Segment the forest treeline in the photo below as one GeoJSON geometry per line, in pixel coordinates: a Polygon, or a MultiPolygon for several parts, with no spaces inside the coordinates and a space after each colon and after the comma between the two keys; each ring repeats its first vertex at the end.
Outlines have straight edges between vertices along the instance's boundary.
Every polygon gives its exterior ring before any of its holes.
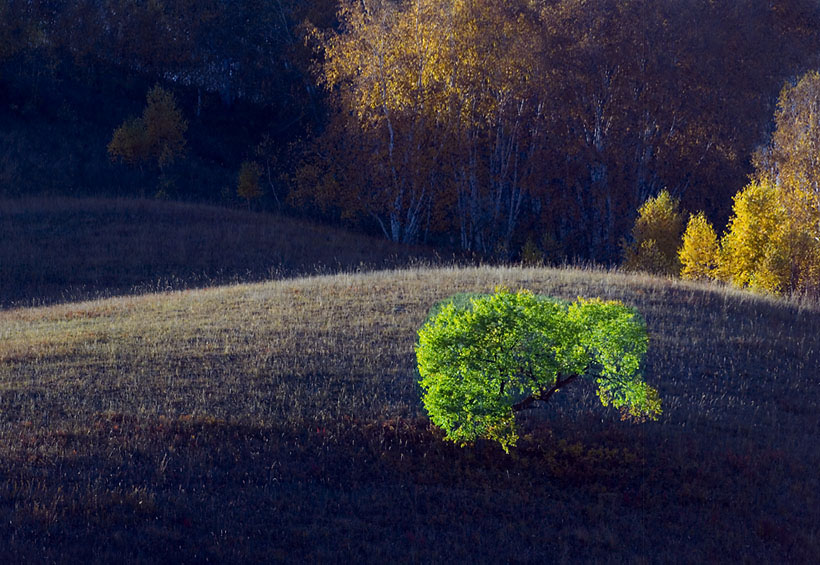
{"type": "Polygon", "coordinates": [[[734,198],[755,171],[752,156],[770,143],[779,92],[810,70],[820,68],[820,2],[809,0],[715,2],[711,0],[351,0],[80,0],[69,2],[0,0],[0,190],[8,195],[35,192],[110,192],[140,195],[145,189],[178,198],[237,200],[237,183],[242,198],[382,234],[395,241],[434,243],[505,260],[533,256],[555,261],[575,257],[613,263],[620,258],[642,204],[665,190],[687,211],[700,211],[716,226],[727,226],[734,198]],[[170,163],[128,163],[108,153],[114,132],[129,122],[135,129],[150,105],[149,92],[155,97],[169,93],[186,126],[183,157],[170,163]]]}

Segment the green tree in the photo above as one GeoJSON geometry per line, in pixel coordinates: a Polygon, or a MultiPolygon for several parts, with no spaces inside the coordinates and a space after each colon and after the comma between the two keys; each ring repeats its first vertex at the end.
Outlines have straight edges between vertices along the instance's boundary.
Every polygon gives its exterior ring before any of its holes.
{"type": "Polygon", "coordinates": [[[595,379],[601,403],[619,408],[626,417],[656,419],[661,411],[658,393],[643,380],[641,370],[648,342],[645,324],[637,312],[618,302],[579,299],[572,304],[536,295],[524,290],[514,293],[500,289],[493,295],[455,297],[436,307],[419,331],[416,351],[423,403],[433,423],[445,431],[447,439],[463,444],[481,438],[498,441],[505,450],[516,444],[515,414],[538,401],[546,401],[556,392],[578,378],[595,379]]]}
{"type": "Polygon", "coordinates": [[[676,276],[680,271],[681,267],[677,251],[679,246],[683,227],[682,216],[679,209],[679,200],[671,196],[668,191],[662,190],[656,197],[648,199],[639,209],[637,218],[632,231],[633,243],[624,245],[624,265],[627,270],[644,271],[655,274],[670,275],[676,276]]]}
{"type": "Polygon", "coordinates": [[[680,274],[681,278],[693,280],[703,280],[715,277],[715,270],[717,266],[719,249],[717,236],[712,225],[702,211],[696,215],[691,215],[684,233],[682,245],[678,252],[678,256],[682,266],[680,274]]]}

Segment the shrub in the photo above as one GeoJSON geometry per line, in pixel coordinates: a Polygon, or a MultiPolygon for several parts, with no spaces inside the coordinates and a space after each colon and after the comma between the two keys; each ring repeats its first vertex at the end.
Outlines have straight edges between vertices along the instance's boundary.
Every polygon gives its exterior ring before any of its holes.
{"type": "Polygon", "coordinates": [[[532,239],[533,238],[528,238],[523,246],[521,250],[521,264],[529,266],[540,266],[544,264],[544,255],[543,253],[532,239]]]}
{"type": "Polygon", "coordinates": [[[684,233],[682,245],[678,252],[679,259],[682,266],[680,274],[683,279],[700,280],[714,278],[717,265],[719,249],[717,237],[712,225],[701,211],[696,215],[691,215],[684,233]]]}
{"type": "Polygon", "coordinates": [[[262,196],[262,191],[259,184],[259,181],[262,174],[262,168],[258,163],[251,161],[243,161],[240,167],[237,179],[237,194],[247,202],[249,208],[252,200],[256,200],[262,196]]]}
{"type": "Polygon", "coordinates": [[[578,378],[596,379],[600,401],[621,410],[624,417],[656,419],[661,411],[658,393],[644,381],[640,373],[648,342],[645,324],[638,313],[618,302],[579,299],[572,304],[525,291],[513,292],[500,290],[492,295],[458,295],[435,306],[419,331],[416,351],[423,403],[433,423],[445,431],[446,439],[463,444],[482,438],[498,441],[506,451],[516,444],[515,413],[531,406],[535,401],[547,401],[554,393],[578,378]]]}
{"type": "Polygon", "coordinates": [[[632,231],[633,243],[624,245],[624,269],[635,271],[643,271],[655,274],[676,276],[680,271],[680,264],[677,253],[683,228],[683,222],[679,207],[679,200],[672,197],[667,190],[663,190],[654,198],[649,199],[638,209],[638,216],[632,231]]]}

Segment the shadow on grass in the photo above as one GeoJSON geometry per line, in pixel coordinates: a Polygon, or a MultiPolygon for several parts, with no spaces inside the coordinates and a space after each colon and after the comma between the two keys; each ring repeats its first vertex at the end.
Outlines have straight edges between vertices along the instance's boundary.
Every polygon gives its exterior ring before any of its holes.
{"type": "MultiPolygon", "coordinates": [[[[0,557],[17,561],[245,561],[438,561],[447,559],[514,562],[568,560],[672,560],[683,547],[690,558],[715,560],[730,554],[809,562],[818,549],[802,521],[812,518],[778,515],[772,477],[794,463],[769,453],[717,453],[696,442],[663,454],[646,447],[639,434],[617,429],[587,433],[581,421],[560,432],[540,429],[522,435],[518,448],[509,456],[489,442],[461,448],[446,441],[424,421],[339,421],[330,428],[314,423],[286,426],[248,426],[205,418],[162,418],[101,414],[85,425],[40,431],[23,423],[13,433],[19,437],[0,462],[0,534],[5,541],[0,557]]],[[[792,483],[791,490],[812,486],[792,483]]]]}
{"type": "Polygon", "coordinates": [[[362,235],[283,216],[177,202],[115,199],[30,198],[15,200],[0,199],[0,308],[78,301],[127,294],[138,294],[347,271],[385,269],[439,260],[431,248],[395,244],[381,238],[362,235]]]}

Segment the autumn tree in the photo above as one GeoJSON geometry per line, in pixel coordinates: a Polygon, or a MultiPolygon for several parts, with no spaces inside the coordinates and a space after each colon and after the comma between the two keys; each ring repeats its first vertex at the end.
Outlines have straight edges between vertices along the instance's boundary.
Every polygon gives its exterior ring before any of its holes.
{"type": "MultiPolygon", "coordinates": [[[[621,238],[629,234],[637,206],[666,186],[688,209],[703,210],[711,218],[729,216],[732,195],[751,173],[747,157],[768,128],[772,101],[784,79],[815,65],[820,26],[820,3],[813,0],[711,2],[704,0],[588,0],[512,1],[345,0],[337,17],[335,0],[160,0],[145,2],[136,0],[0,1],[0,89],[12,108],[28,109],[85,123],[92,112],[102,116],[110,110],[76,102],[92,99],[116,109],[122,85],[170,80],[196,102],[193,110],[210,140],[196,149],[226,148],[225,163],[242,157],[228,147],[251,147],[266,131],[277,141],[274,153],[304,138],[299,160],[281,159],[272,165],[267,155],[255,155],[275,198],[295,192],[291,205],[384,232],[389,238],[406,241],[422,239],[506,258],[530,241],[554,241],[557,255],[616,262],[621,238]],[[314,33],[316,53],[303,42],[307,19],[327,34],[314,33]],[[232,124],[231,144],[219,142],[227,134],[221,123],[232,124]],[[311,69],[316,69],[327,89],[317,87],[311,69]]],[[[53,161],[85,164],[63,175],[83,185],[110,181],[110,170],[70,153],[83,151],[88,140],[66,143],[53,161]]],[[[156,162],[137,158],[145,151],[138,118],[121,132],[119,160],[158,169],[156,162]]],[[[0,157],[16,162],[13,184],[25,191],[39,184],[34,167],[13,159],[13,144],[4,143],[0,157]]],[[[224,177],[210,185],[191,178],[203,194],[224,187],[224,177]]]]}
{"type": "Polygon", "coordinates": [[[791,240],[803,240],[790,254],[794,263],[791,285],[801,288],[820,285],[818,267],[820,253],[820,73],[811,70],[792,86],[786,86],[781,92],[775,116],[776,127],[768,150],[764,150],[758,161],[758,176],[769,175],[775,180],[782,205],[788,210],[791,229],[795,235],[791,240]]]}
{"type": "Polygon", "coordinates": [[[738,286],[747,286],[773,293],[792,292],[818,292],[820,288],[820,73],[812,70],[793,85],[787,85],[781,92],[775,114],[775,129],[770,143],[755,156],[756,172],[754,180],[735,196],[732,216],[727,233],[722,242],[722,259],[720,271],[725,279],[738,286]]]}
{"type": "Polygon", "coordinates": [[[336,174],[338,193],[327,196],[358,206],[375,219],[389,239],[412,242],[432,216],[455,219],[462,248],[484,251],[508,248],[520,215],[525,194],[534,181],[532,172],[542,127],[542,107],[532,86],[538,79],[535,54],[539,49],[535,14],[527,9],[528,2],[512,3],[420,0],[398,4],[390,2],[343,2],[339,15],[342,32],[323,38],[322,82],[334,93],[338,106],[334,119],[349,124],[330,128],[330,132],[350,131],[344,153],[333,160],[356,161],[356,172],[345,169],[336,174]]]}
{"type": "Polygon", "coordinates": [[[142,118],[129,118],[114,131],[112,138],[107,147],[110,159],[123,162],[129,165],[140,165],[149,158],[148,139],[146,127],[142,118]]]}
{"type": "Polygon", "coordinates": [[[633,241],[624,245],[624,266],[627,270],[644,271],[650,273],[677,276],[680,270],[680,262],[678,256],[678,249],[683,228],[682,217],[679,209],[680,201],[670,195],[669,191],[663,190],[656,197],[648,199],[640,208],[632,232],[633,241]]]}
{"type": "Polygon", "coordinates": [[[820,72],[810,71],[794,84],[785,86],[781,91],[774,116],[775,130],[768,146],[759,152],[755,157],[757,176],[770,176],[787,191],[803,191],[815,199],[820,198],[820,72]]]}
{"type": "Polygon", "coordinates": [[[162,169],[171,164],[178,158],[183,156],[186,143],[184,136],[188,126],[180,110],[172,93],[157,85],[147,94],[147,104],[142,116],[142,121],[144,125],[147,138],[149,157],[156,160],[158,166],[162,169]]]}
{"type": "Polygon", "coordinates": [[[717,236],[712,225],[702,211],[695,215],[690,215],[678,255],[681,266],[680,276],[684,279],[695,280],[708,280],[716,277],[716,270],[719,258],[719,248],[717,236]]]}
{"type": "Polygon", "coordinates": [[[721,241],[720,263],[718,273],[719,277],[736,286],[777,293],[785,289],[788,284],[784,261],[783,247],[787,233],[788,217],[787,211],[779,200],[777,187],[770,181],[764,180],[751,182],[734,197],[733,214],[729,222],[727,232],[721,241]]]}
{"type": "MultiPolygon", "coordinates": [[[[424,212],[429,209],[432,196],[421,147],[424,130],[412,114],[402,115],[400,104],[418,106],[418,99],[406,98],[402,100],[394,96],[393,85],[398,89],[414,83],[411,75],[397,70],[397,60],[412,60],[416,52],[399,53],[395,46],[407,30],[399,30],[400,10],[389,2],[341,3],[339,13],[341,32],[320,39],[325,59],[320,80],[334,94],[339,110],[325,134],[325,140],[331,140],[324,147],[332,152],[323,163],[311,163],[308,167],[334,168],[333,175],[343,181],[326,184],[326,190],[312,194],[322,207],[333,201],[345,207],[345,214],[350,215],[360,212],[367,215],[377,222],[385,236],[395,241],[412,241],[418,237],[424,212]]],[[[418,25],[419,35],[429,30],[424,25],[418,25]]]]}
{"type": "Polygon", "coordinates": [[[717,276],[736,286],[776,294],[791,292],[806,292],[817,293],[820,288],[820,245],[810,226],[803,223],[799,214],[794,214],[790,207],[792,199],[770,180],[764,179],[750,183],[735,196],[733,210],[727,232],[721,240],[717,276]]]}
{"type": "Polygon", "coordinates": [[[750,66],[715,69],[704,53],[775,51],[771,34],[751,39],[748,26],[774,26],[768,9],[746,0],[740,6],[697,2],[661,3],[650,0],[560,0],[555,2],[405,1],[344,2],[339,15],[340,33],[321,37],[321,80],[333,95],[335,111],[305,178],[324,178],[314,195],[328,207],[338,206],[345,215],[368,214],[390,239],[411,240],[430,228],[450,236],[466,249],[509,256],[510,246],[547,232],[571,254],[614,260],[619,239],[629,231],[632,211],[665,186],[683,198],[707,198],[713,213],[718,206],[712,185],[730,185],[726,177],[744,178],[746,172],[737,154],[749,154],[725,140],[753,139],[744,124],[756,124],[767,97],[760,90],[762,67],[750,66]],[[695,100],[731,100],[728,104],[703,106],[695,100]]]}
{"type": "Polygon", "coordinates": [[[162,174],[178,158],[183,157],[186,143],[184,135],[187,129],[187,122],[183,117],[172,93],[157,85],[148,92],[146,99],[147,103],[141,117],[128,119],[116,129],[107,147],[110,158],[115,161],[119,161],[142,168],[143,164],[155,165],[162,174]]]}
{"type": "Polygon", "coordinates": [[[544,4],[542,19],[548,54],[549,81],[543,87],[549,89],[550,145],[556,149],[548,155],[556,186],[549,198],[552,222],[558,226],[558,239],[569,240],[573,251],[611,261],[617,257],[620,238],[629,232],[634,210],[665,187],[684,198],[711,168],[725,162],[715,138],[725,117],[692,103],[720,84],[712,80],[710,68],[703,64],[704,43],[715,40],[703,27],[690,25],[693,19],[711,20],[699,3],[640,0],[562,0],[544,4]]]}

